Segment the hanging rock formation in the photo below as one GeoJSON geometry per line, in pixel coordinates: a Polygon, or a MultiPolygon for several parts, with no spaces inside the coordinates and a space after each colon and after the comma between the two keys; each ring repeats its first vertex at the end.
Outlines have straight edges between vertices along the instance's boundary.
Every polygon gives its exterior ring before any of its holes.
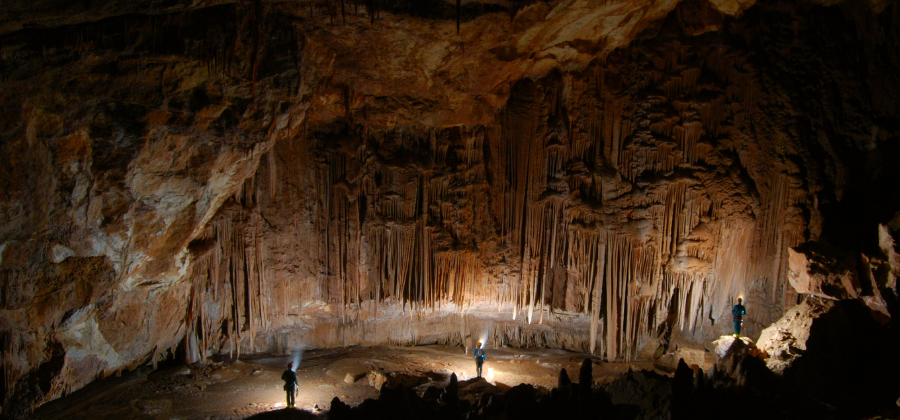
{"type": "Polygon", "coordinates": [[[789,250],[789,264],[791,268],[788,274],[789,283],[799,294],[807,294],[828,299],[854,299],[860,296],[861,290],[856,260],[851,256],[827,248],[816,250],[812,243],[789,250]]]}
{"type": "Polygon", "coordinates": [[[789,250],[789,269],[788,280],[797,293],[822,299],[839,300],[858,300],[870,308],[873,316],[885,325],[892,317],[887,302],[896,302],[897,296],[894,265],[893,261],[894,245],[892,237],[884,225],[879,225],[879,251],[873,256],[862,254],[855,258],[847,253],[821,243],[809,242],[789,250]]]}
{"type": "MultiPolygon", "coordinates": [[[[663,355],[674,343],[700,344],[729,331],[731,302],[742,295],[748,307],[747,330],[753,336],[798,302],[788,279],[791,248],[811,240],[856,243],[855,233],[887,221],[900,206],[891,153],[897,152],[897,28],[898,4],[848,2],[833,7],[788,3],[757,5],[743,1],[469,2],[455,10],[440,2],[375,2],[337,7],[333,2],[110,2],[66,4],[18,1],[0,15],[0,330],[0,392],[3,417],[22,417],[36,404],[65,395],[96,378],[173,356],[196,362],[211,355],[359,344],[469,343],[485,339],[492,345],[543,346],[591,352],[611,360],[663,355]]],[[[897,259],[885,233],[880,236],[884,254],[859,265],[861,273],[896,289],[897,259]]]]}

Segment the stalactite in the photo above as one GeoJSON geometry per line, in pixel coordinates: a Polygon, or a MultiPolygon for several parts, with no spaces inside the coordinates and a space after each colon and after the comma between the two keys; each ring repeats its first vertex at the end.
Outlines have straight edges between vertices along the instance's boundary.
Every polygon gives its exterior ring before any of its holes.
{"type": "MultiPolygon", "coordinates": [[[[337,132],[297,133],[279,141],[213,222],[209,236],[197,238],[217,245],[192,263],[191,305],[184,321],[198,353],[213,347],[252,352],[267,331],[314,331],[302,338],[323,343],[413,343],[426,339],[462,344],[475,328],[484,327],[491,342],[515,345],[555,345],[626,360],[636,357],[642,344],[657,338],[672,309],[675,313],[674,333],[697,338],[719,327],[727,302],[741,294],[782,292],[785,248],[803,240],[802,181],[781,168],[763,174],[772,180],[757,183],[759,197],[734,197],[739,186],[714,159],[735,154],[743,168],[760,167],[758,152],[734,143],[760,96],[753,74],[731,53],[716,48],[693,57],[677,42],[653,59],[654,68],[629,78],[599,63],[583,74],[520,83],[494,126],[380,132],[352,125],[337,132]],[[559,327],[563,318],[580,322],[581,337],[559,327]],[[430,322],[443,322],[439,338],[428,338],[430,322]],[[606,86],[611,77],[624,86],[606,86]],[[696,92],[719,92],[698,99],[696,92]],[[490,311],[491,324],[480,318],[490,311]]],[[[378,6],[373,0],[366,4],[373,24],[378,6]]]]}
{"type": "Polygon", "coordinates": [[[683,152],[683,156],[684,162],[692,165],[697,163],[703,153],[698,149],[698,142],[702,134],[702,123],[694,121],[685,123],[681,126],[674,127],[673,131],[679,147],[683,152]]]}
{"type": "Polygon", "coordinates": [[[663,219],[662,232],[660,236],[661,243],[660,248],[663,252],[663,255],[670,255],[674,254],[681,235],[683,232],[683,219],[681,216],[685,198],[685,191],[686,185],[682,182],[678,182],[670,185],[667,190],[665,205],[665,213],[663,219]]]}

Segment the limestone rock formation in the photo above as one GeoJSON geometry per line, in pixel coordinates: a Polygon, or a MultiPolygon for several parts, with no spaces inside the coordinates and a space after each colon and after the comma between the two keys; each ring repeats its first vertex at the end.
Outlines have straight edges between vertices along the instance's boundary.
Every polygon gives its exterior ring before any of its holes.
{"type": "MultiPolygon", "coordinates": [[[[425,375],[417,375],[400,372],[371,371],[365,375],[368,381],[369,385],[380,391],[385,386],[392,388],[399,386],[410,388],[429,382],[429,378],[425,375]]],[[[355,382],[355,377],[348,373],[347,377],[350,381],[355,382]]]]}
{"type": "Polygon", "coordinates": [[[882,378],[891,377],[900,373],[900,366],[891,355],[900,349],[896,336],[881,328],[869,308],[860,300],[847,300],[839,301],[810,297],[800,304],[790,309],[782,319],[763,331],[758,345],[768,358],[766,364],[771,371],[784,377],[786,385],[802,391],[806,395],[837,405],[856,408],[861,407],[883,405],[892,399],[897,387],[893,384],[887,384],[882,378]]]}
{"type": "Polygon", "coordinates": [[[878,240],[880,250],[883,254],[884,262],[883,266],[879,266],[873,271],[880,272],[880,276],[874,277],[878,282],[877,286],[881,288],[890,288],[897,296],[897,278],[900,277],[900,253],[897,252],[896,243],[891,232],[887,226],[880,224],[878,228],[878,240]]]}
{"type": "Polygon", "coordinates": [[[654,367],[663,371],[674,373],[678,365],[679,361],[683,360],[689,367],[708,371],[716,363],[716,356],[702,349],[694,349],[682,347],[672,352],[667,353],[658,358],[654,362],[654,367]]]}
{"type": "Polygon", "coordinates": [[[885,326],[892,317],[887,301],[893,302],[897,300],[895,266],[896,254],[892,237],[884,225],[878,225],[878,246],[881,252],[871,256],[861,253],[857,259],[847,253],[825,244],[814,242],[809,242],[789,250],[789,260],[790,268],[788,274],[789,282],[796,292],[802,295],[835,300],[858,299],[868,307],[874,317],[885,326]]]}
{"type": "Polygon", "coordinates": [[[747,337],[735,337],[727,335],[713,341],[715,358],[715,364],[717,372],[728,375],[733,375],[738,369],[743,360],[747,357],[759,357],[764,349],[760,349],[753,340],[747,337]]]}
{"type": "Polygon", "coordinates": [[[857,272],[857,260],[851,256],[834,249],[823,246],[814,247],[812,243],[803,246],[789,249],[789,261],[790,269],[788,273],[788,278],[791,285],[798,293],[811,295],[822,298],[839,300],[844,299],[854,299],[860,297],[861,291],[859,276],[857,272]]]}
{"type": "Polygon", "coordinates": [[[799,357],[807,350],[807,343],[814,322],[825,313],[835,307],[832,300],[811,298],[787,311],[784,317],[762,331],[758,341],[758,348],[767,354],[766,364],[769,369],[777,374],[782,374],[799,357]]]}
{"type": "MultiPolygon", "coordinates": [[[[0,393],[3,417],[21,417],[39,403],[67,394],[94,379],[169,357],[200,363],[212,354],[360,344],[463,343],[477,336],[493,345],[542,346],[588,351],[614,361],[663,354],[681,343],[701,344],[727,331],[733,298],[744,296],[748,306],[747,331],[754,335],[798,301],[787,280],[790,248],[820,238],[840,242],[900,209],[892,155],[898,135],[898,5],[846,2],[831,7],[745,1],[483,1],[455,8],[444,2],[188,2],[122,1],[65,3],[12,1],[0,10],[0,242],[0,393]]],[[[895,253],[867,265],[878,288],[896,288],[895,253]]]]}

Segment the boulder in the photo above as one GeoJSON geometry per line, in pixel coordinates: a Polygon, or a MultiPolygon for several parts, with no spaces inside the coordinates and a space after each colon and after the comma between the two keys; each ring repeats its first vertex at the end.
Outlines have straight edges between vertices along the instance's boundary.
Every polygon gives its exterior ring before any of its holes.
{"type": "Polygon", "coordinates": [[[372,371],[367,374],[367,378],[370,385],[371,386],[380,391],[383,386],[387,381],[387,375],[382,371],[372,371]]]}
{"type": "Polygon", "coordinates": [[[503,395],[487,394],[486,399],[482,405],[481,414],[487,416],[497,416],[504,412],[505,406],[506,401],[503,395]]]}
{"type": "MultiPolygon", "coordinates": [[[[430,382],[430,380],[426,375],[421,375],[398,372],[371,371],[366,376],[370,385],[380,391],[383,387],[394,388],[402,385],[407,388],[410,388],[430,382]]],[[[348,372],[348,377],[345,377],[345,382],[349,379],[353,379],[348,372]]]]}
{"type": "Polygon", "coordinates": [[[666,353],[654,362],[654,367],[662,371],[670,373],[675,372],[679,361],[683,359],[688,366],[695,370],[701,369],[707,372],[715,363],[715,356],[706,350],[681,347],[672,352],[666,353]]]}
{"type": "Polygon", "coordinates": [[[759,393],[769,391],[773,391],[778,387],[779,383],[777,376],[769,369],[761,358],[749,356],[744,356],[738,365],[735,374],[736,385],[740,387],[747,387],[755,390],[759,393]]]}
{"type": "Polygon", "coordinates": [[[762,332],[758,346],[768,353],[767,367],[773,372],[782,376],[786,387],[844,410],[857,410],[891,401],[900,391],[900,384],[895,379],[900,373],[900,366],[897,362],[898,344],[892,332],[875,321],[870,310],[858,299],[838,301],[809,297],[806,301],[788,310],[784,317],[762,332]]]}
{"type": "Polygon", "coordinates": [[[763,330],[759,339],[758,348],[768,355],[767,367],[777,374],[781,374],[799,357],[807,350],[807,343],[813,323],[825,313],[832,309],[834,305],[833,301],[822,299],[811,298],[787,311],[783,317],[775,323],[763,330]]]}
{"type": "Polygon", "coordinates": [[[358,374],[354,375],[354,374],[349,372],[345,374],[344,382],[348,384],[352,384],[359,380],[360,379],[365,376],[368,376],[365,374],[358,374]]]}
{"type": "Polygon", "coordinates": [[[716,359],[715,364],[718,372],[733,376],[739,364],[745,356],[758,357],[763,354],[749,337],[741,337],[737,338],[728,334],[712,342],[716,359]]]}
{"type": "Polygon", "coordinates": [[[329,414],[329,419],[337,419],[337,420],[349,418],[351,415],[351,407],[347,404],[341,401],[336,395],[331,402],[329,414]]]}
{"type": "Polygon", "coordinates": [[[844,299],[854,299],[860,296],[861,289],[857,271],[857,261],[854,257],[821,243],[810,242],[798,247],[789,249],[789,262],[788,279],[790,284],[798,293],[811,295],[823,298],[839,300],[844,299]]]}
{"type": "Polygon", "coordinates": [[[885,326],[890,320],[891,316],[888,305],[883,296],[879,283],[884,284],[894,281],[890,269],[886,263],[868,257],[864,254],[861,254],[860,280],[864,288],[864,293],[860,298],[864,304],[868,307],[874,319],[885,326]]]}
{"type": "Polygon", "coordinates": [[[506,403],[506,415],[508,419],[536,419],[540,417],[537,401],[537,391],[531,384],[521,384],[514,387],[504,394],[504,398],[506,403]]]}
{"type": "Polygon", "coordinates": [[[433,385],[428,387],[427,387],[422,396],[424,400],[432,401],[436,401],[440,399],[444,392],[444,389],[433,385]]]}
{"type": "Polygon", "coordinates": [[[636,372],[632,371],[622,375],[609,385],[606,390],[617,411],[622,415],[634,415],[626,418],[670,418],[672,399],[672,388],[670,378],[651,371],[644,370],[636,372]]]}
{"type": "Polygon", "coordinates": [[[502,394],[502,390],[482,377],[476,377],[468,380],[459,382],[459,398],[474,404],[478,402],[483,396],[487,395],[502,394]]]}

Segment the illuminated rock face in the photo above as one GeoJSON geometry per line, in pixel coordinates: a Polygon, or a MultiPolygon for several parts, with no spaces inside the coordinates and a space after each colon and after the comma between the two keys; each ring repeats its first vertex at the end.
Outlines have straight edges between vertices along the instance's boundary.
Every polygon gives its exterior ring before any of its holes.
{"type": "MultiPolygon", "coordinates": [[[[829,233],[827,213],[837,215],[832,226],[868,222],[881,216],[859,197],[893,173],[883,145],[896,138],[897,104],[891,94],[896,66],[896,4],[873,17],[871,10],[845,6],[856,27],[836,10],[805,6],[757,6],[729,24],[717,10],[738,14],[750,4],[730,2],[676,4],[578,1],[470,12],[456,37],[456,21],[390,9],[375,17],[347,2],[346,23],[336,9],[279,4],[217,5],[160,15],[113,15],[96,23],[77,12],[56,22],[36,7],[34,23],[78,25],[3,33],[0,64],[0,124],[0,210],[0,304],[3,416],[19,416],[36,403],[68,393],[99,377],[178,353],[193,362],[215,352],[279,351],[298,346],[437,342],[554,347],[593,352],[614,360],[659,355],[675,342],[701,342],[731,331],[730,307],[738,296],[747,303],[746,332],[753,336],[797,302],[787,279],[789,248],[829,233]],[[826,25],[836,22],[858,29],[860,40],[844,39],[826,25]],[[842,196],[861,201],[866,219],[846,214],[842,196]],[[844,53],[858,54],[856,66],[842,66],[844,53]]],[[[893,189],[880,198],[892,213],[899,194],[893,189]]]]}

